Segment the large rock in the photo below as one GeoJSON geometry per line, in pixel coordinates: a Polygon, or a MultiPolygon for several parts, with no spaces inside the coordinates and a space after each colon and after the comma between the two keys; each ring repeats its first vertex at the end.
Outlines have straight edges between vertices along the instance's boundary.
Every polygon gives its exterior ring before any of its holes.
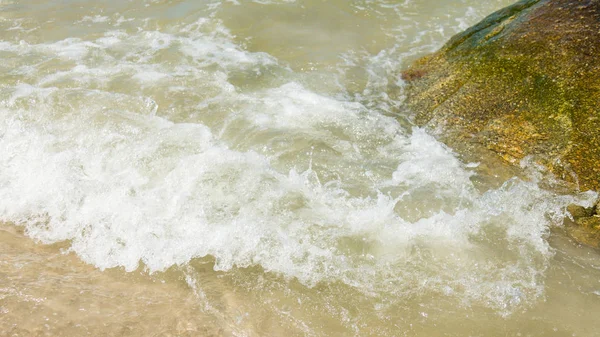
{"type": "Polygon", "coordinates": [[[444,129],[442,138],[451,145],[469,143],[488,148],[508,162],[518,163],[521,158],[530,155],[556,176],[583,190],[600,190],[600,0],[523,0],[493,14],[466,31],[453,37],[440,51],[417,61],[402,75],[407,84],[407,102],[414,112],[416,123],[444,129]]]}

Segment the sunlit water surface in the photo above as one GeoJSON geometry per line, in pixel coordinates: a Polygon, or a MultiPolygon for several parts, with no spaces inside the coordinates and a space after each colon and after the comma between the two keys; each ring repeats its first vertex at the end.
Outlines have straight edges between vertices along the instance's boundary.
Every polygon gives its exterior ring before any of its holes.
{"type": "Polygon", "coordinates": [[[292,0],[218,1],[0,1],[0,222],[0,336],[598,336],[600,304],[600,256],[597,251],[575,245],[561,230],[567,204],[575,202],[589,206],[595,194],[558,195],[539,188],[537,168],[525,162],[521,172],[452,152],[424,130],[414,127],[403,103],[403,84],[398,73],[418,57],[439,48],[445,40],[512,1],[430,0],[296,1],[292,0]]]}

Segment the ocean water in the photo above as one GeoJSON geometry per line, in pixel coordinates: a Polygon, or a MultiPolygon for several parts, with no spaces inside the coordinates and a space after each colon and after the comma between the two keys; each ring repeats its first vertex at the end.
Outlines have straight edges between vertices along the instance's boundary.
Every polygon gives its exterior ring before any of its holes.
{"type": "Polygon", "coordinates": [[[544,176],[538,167],[524,159],[521,169],[508,168],[484,157],[457,153],[436,140],[434,131],[416,127],[403,103],[404,84],[399,73],[417,58],[438,49],[447,39],[512,1],[350,0],[159,1],[0,1],[0,253],[0,336],[597,336],[600,307],[600,257],[598,251],[575,244],[562,229],[568,203],[591,205],[596,193],[560,194],[538,187],[544,176]]]}

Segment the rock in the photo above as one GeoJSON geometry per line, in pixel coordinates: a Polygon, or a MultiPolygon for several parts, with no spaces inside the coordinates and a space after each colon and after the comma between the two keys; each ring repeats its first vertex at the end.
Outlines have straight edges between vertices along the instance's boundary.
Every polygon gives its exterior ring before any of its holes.
{"type": "Polygon", "coordinates": [[[402,74],[406,83],[407,103],[414,113],[417,124],[443,130],[441,139],[451,146],[469,143],[491,150],[506,162],[517,164],[524,157],[531,156],[535,162],[545,167],[557,177],[580,190],[600,190],[600,88],[600,0],[522,0],[489,16],[477,25],[455,36],[438,52],[418,60],[402,74]]]}
{"type": "Polygon", "coordinates": [[[586,217],[578,219],[576,222],[578,225],[584,228],[596,230],[600,230],[600,217],[596,216],[592,216],[590,217],[586,217]]]}
{"type": "Polygon", "coordinates": [[[595,247],[600,248],[600,217],[595,216],[577,219],[576,222],[577,226],[567,227],[567,231],[571,237],[573,237],[577,241],[584,244],[595,247]]]}
{"type": "Polygon", "coordinates": [[[585,207],[573,204],[572,204],[567,207],[567,210],[572,216],[576,220],[580,218],[590,217],[594,215],[595,211],[593,207],[589,208],[585,208],[585,207]]]}

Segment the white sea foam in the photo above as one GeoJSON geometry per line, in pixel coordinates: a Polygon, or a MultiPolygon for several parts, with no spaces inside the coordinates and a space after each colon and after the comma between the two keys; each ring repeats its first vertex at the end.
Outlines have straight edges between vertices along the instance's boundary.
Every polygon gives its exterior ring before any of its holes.
{"type": "Polygon", "coordinates": [[[96,23],[103,23],[109,21],[109,17],[105,16],[97,15],[93,16],[85,16],[79,21],[76,23],[83,23],[87,22],[96,23]]]}
{"type": "MultiPolygon", "coordinates": [[[[269,271],[296,278],[309,285],[328,280],[340,280],[368,291],[407,291],[419,280],[432,278],[430,287],[450,287],[455,293],[465,287],[473,298],[483,296],[499,305],[515,292],[528,296],[539,291],[539,273],[549,252],[544,238],[549,225],[546,214],[560,210],[573,197],[555,197],[529,183],[513,180],[501,188],[480,195],[471,185],[468,172],[449,151],[418,128],[405,137],[404,154],[398,156],[398,167],[387,184],[401,185],[425,199],[410,201],[414,208],[429,198],[453,203],[451,209],[430,207],[434,214],[410,222],[394,209],[411,194],[394,197],[380,193],[365,197],[354,197],[346,191],[344,178],[324,185],[313,170],[280,172],[271,166],[269,158],[254,151],[234,151],[217,139],[208,128],[200,124],[176,123],[132,111],[88,111],[51,121],[43,110],[36,120],[23,120],[19,111],[3,109],[0,147],[3,171],[0,181],[0,213],[3,220],[25,225],[29,235],[45,242],[72,240],[72,249],[86,261],[102,268],[121,266],[133,271],[141,260],[150,270],[161,270],[208,254],[216,258],[216,269],[225,270],[257,264],[269,271]],[[522,255],[522,260],[478,260],[468,255],[489,249],[479,243],[492,240],[496,232],[522,255]],[[500,274],[509,282],[503,285],[492,281],[500,274]],[[390,289],[386,279],[400,282],[390,289]],[[448,200],[450,191],[456,200],[448,200]]],[[[344,126],[352,119],[358,131],[365,126],[378,130],[348,108],[346,117],[341,115],[343,105],[312,93],[297,102],[299,89],[292,83],[270,97],[270,113],[281,112],[273,125],[297,131],[309,128],[313,117],[311,107],[321,112],[327,122],[344,126]],[[306,124],[297,123],[304,113],[306,124]]],[[[25,88],[14,93],[21,98],[25,92],[46,106],[60,99],[46,89],[25,88]]],[[[264,117],[258,117],[258,124],[265,127],[264,117]]],[[[93,92],[88,94],[89,101],[95,100],[93,92]]]]}

